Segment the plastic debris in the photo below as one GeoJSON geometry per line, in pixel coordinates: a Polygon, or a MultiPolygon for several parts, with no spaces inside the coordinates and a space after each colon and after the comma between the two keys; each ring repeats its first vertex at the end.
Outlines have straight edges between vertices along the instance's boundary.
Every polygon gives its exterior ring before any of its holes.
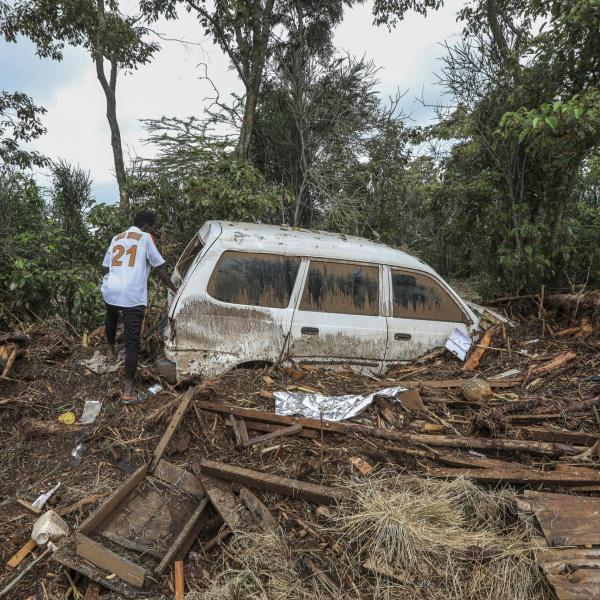
{"type": "Polygon", "coordinates": [[[91,358],[81,361],[82,365],[91,371],[97,374],[103,374],[112,372],[116,372],[119,368],[119,364],[109,362],[108,358],[99,351],[97,349],[91,358]]]}
{"type": "Polygon", "coordinates": [[[94,423],[100,412],[102,407],[102,401],[85,401],[84,407],[79,423],[85,425],[89,425],[94,423]]]}
{"type": "Polygon", "coordinates": [[[445,348],[455,355],[461,360],[464,361],[472,345],[472,339],[466,334],[458,328],[454,328],[452,332],[446,341],[445,348]]]}
{"type": "Polygon", "coordinates": [[[50,542],[55,543],[67,536],[69,532],[69,526],[57,513],[52,510],[48,510],[35,521],[30,538],[39,546],[44,546],[50,542]]]}
{"type": "Polygon", "coordinates": [[[155,395],[159,393],[159,392],[163,390],[163,388],[160,384],[156,384],[147,389],[149,394],[155,395]]]}
{"type": "Polygon", "coordinates": [[[362,395],[327,396],[316,393],[302,393],[282,391],[274,392],[275,400],[275,413],[279,415],[300,415],[308,418],[317,419],[321,418],[332,421],[339,421],[351,418],[357,415],[373,402],[375,397],[382,396],[394,401],[399,401],[395,398],[400,392],[407,391],[407,388],[397,386],[376,391],[366,396],[362,395]]]}
{"type": "Polygon", "coordinates": [[[86,445],[82,442],[78,442],[71,452],[70,456],[68,460],[68,464],[72,466],[76,466],[80,465],[83,460],[86,450],[86,445]]]}
{"type": "Polygon", "coordinates": [[[32,504],[33,507],[37,509],[41,509],[60,486],[61,484],[59,481],[54,488],[45,493],[42,493],[32,504]]]}
{"type": "Polygon", "coordinates": [[[69,411],[62,414],[57,418],[58,422],[66,425],[70,425],[74,424],[76,420],[76,415],[71,411],[69,411]]]}

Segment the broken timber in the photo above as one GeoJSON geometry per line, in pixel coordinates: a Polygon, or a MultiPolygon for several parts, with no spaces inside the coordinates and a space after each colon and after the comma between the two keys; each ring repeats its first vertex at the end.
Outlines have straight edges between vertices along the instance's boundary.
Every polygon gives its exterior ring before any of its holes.
{"type": "Polygon", "coordinates": [[[472,469],[450,468],[446,469],[432,469],[428,475],[437,478],[454,478],[464,476],[483,483],[497,483],[502,482],[520,484],[536,484],[548,486],[577,486],[591,484],[600,484],[600,472],[590,471],[581,472],[574,468],[569,471],[536,471],[522,468],[500,469],[482,469],[478,468],[472,469]]]}
{"type": "Polygon", "coordinates": [[[248,447],[253,445],[260,444],[279,438],[279,437],[295,435],[301,432],[303,428],[301,425],[292,425],[288,427],[281,428],[269,433],[251,438],[242,443],[243,447],[248,447]]]}
{"type": "Polygon", "coordinates": [[[345,490],[328,487],[270,474],[209,460],[204,460],[200,462],[201,473],[209,475],[255,488],[262,489],[320,504],[330,504],[339,502],[346,496],[345,490]]]}
{"type": "Polygon", "coordinates": [[[149,471],[152,473],[161,459],[164,452],[186,411],[195,393],[195,388],[192,385],[181,397],[179,405],[153,454],[152,460],[150,464],[149,471]]]}
{"type": "MultiPolygon", "coordinates": [[[[586,449],[580,447],[559,443],[552,443],[513,439],[464,437],[460,436],[433,435],[394,431],[367,426],[355,423],[346,423],[278,415],[264,411],[205,401],[197,403],[200,409],[227,414],[231,414],[250,420],[264,421],[271,423],[290,425],[296,424],[308,429],[345,434],[351,431],[368,435],[378,438],[402,442],[421,443],[432,446],[513,451],[521,451],[550,456],[559,456],[567,454],[577,454],[586,449]]],[[[248,427],[253,427],[249,421],[248,427]]]]}

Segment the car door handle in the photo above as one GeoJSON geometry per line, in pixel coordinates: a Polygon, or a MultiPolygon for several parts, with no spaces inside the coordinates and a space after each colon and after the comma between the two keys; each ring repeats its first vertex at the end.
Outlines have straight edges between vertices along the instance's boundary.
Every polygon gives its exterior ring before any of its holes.
{"type": "Polygon", "coordinates": [[[410,335],[412,334],[402,333],[395,333],[394,338],[396,340],[410,340],[412,336],[410,335]]]}
{"type": "Polygon", "coordinates": [[[307,335],[318,335],[319,331],[319,329],[315,327],[302,327],[301,329],[301,333],[307,335]]]}

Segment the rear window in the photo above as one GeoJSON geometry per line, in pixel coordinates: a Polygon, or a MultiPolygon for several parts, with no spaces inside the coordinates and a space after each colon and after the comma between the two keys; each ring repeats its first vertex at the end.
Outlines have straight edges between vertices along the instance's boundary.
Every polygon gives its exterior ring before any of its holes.
{"type": "Polygon", "coordinates": [[[191,265],[196,257],[202,249],[204,245],[202,241],[197,234],[190,242],[179,259],[175,269],[182,279],[184,278],[191,265]]]}
{"type": "Polygon", "coordinates": [[[379,315],[379,268],[357,264],[328,262],[322,261],[311,261],[305,286],[300,306],[300,310],[363,315],[379,315]]]}
{"type": "Polygon", "coordinates": [[[393,316],[399,318],[406,318],[439,321],[458,322],[464,322],[464,315],[461,309],[447,291],[431,278],[422,274],[392,269],[393,303],[393,316]]]}
{"type": "Polygon", "coordinates": [[[225,251],[219,260],[211,276],[208,286],[208,293],[214,298],[222,302],[276,308],[284,308],[288,306],[300,264],[300,258],[269,254],[250,253],[231,251],[225,251]]]}

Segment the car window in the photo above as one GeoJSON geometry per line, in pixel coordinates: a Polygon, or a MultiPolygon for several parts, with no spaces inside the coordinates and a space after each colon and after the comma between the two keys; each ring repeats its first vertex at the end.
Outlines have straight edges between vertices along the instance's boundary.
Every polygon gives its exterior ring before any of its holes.
{"type": "Polygon", "coordinates": [[[224,302],[265,307],[284,308],[288,306],[301,260],[296,257],[286,257],[281,255],[225,251],[219,260],[211,276],[208,286],[208,293],[214,298],[224,302]]]}
{"type": "Polygon", "coordinates": [[[369,315],[379,315],[379,269],[375,267],[355,264],[320,261],[311,261],[300,306],[300,310],[334,313],[369,315]]]}
{"type": "Polygon", "coordinates": [[[459,322],[464,322],[464,315],[461,309],[447,291],[431,278],[425,275],[417,273],[392,269],[393,305],[393,317],[440,321],[459,322]]]}
{"type": "Polygon", "coordinates": [[[191,265],[198,254],[202,249],[204,245],[202,241],[197,234],[189,243],[182,254],[175,268],[175,269],[182,279],[184,278],[191,265]]]}

